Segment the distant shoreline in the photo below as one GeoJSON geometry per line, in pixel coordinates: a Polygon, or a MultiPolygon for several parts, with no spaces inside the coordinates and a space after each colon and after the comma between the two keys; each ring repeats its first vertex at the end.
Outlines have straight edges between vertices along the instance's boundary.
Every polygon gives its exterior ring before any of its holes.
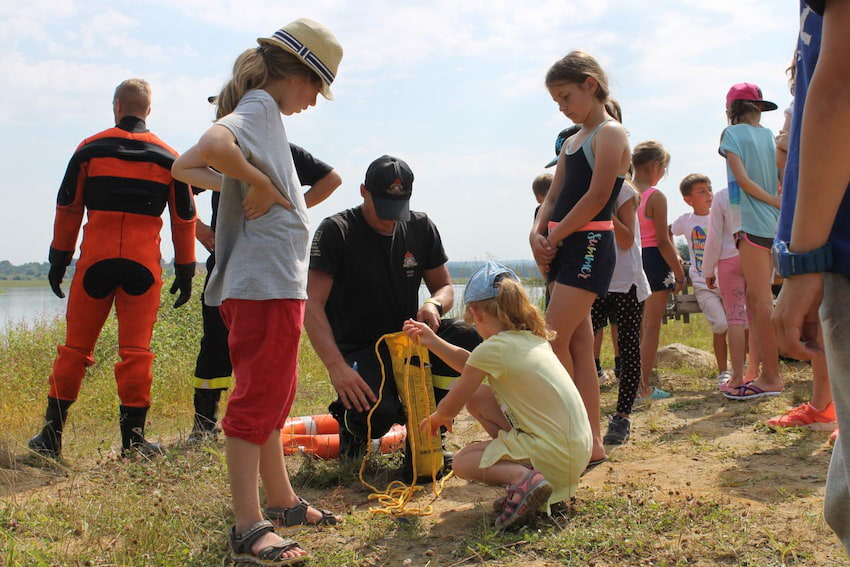
{"type": "Polygon", "coordinates": [[[20,287],[49,286],[48,280],[44,279],[23,280],[5,279],[0,279],[0,288],[5,287],[20,287]]]}

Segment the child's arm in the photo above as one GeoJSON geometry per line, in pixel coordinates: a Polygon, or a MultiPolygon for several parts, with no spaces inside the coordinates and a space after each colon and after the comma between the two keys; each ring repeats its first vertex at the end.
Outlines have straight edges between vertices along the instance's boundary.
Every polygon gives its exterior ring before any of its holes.
{"type": "Polygon", "coordinates": [[[726,158],[735,179],[742,190],[752,197],[762,201],[778,209],[780,206],[780,200],[778,196],[771,195],[755,182],[749,178],[743,162],[739,156],[728,151],[726,151],[726,158]]]}
{"type": "Polygon", "coordinates": [[[564,173],[564,155],[566,144],[564,142],[556,167],[555,173],[549,189],[536,215],[529,238],[530,246],[536,263],[547,272],[549,265],[554,258],[556,251],[556,247],[552,246],[546,238],[549,221],[560,191],[564,173]]]}
{"type": "Polygon", "coordinates": [[[339,173],[334,169],[327,174],[311,186],[304,194],[306,206],[309,208],[319,204],[330,196],[342,183],[342,179],[339,173]]]}
{"type": "Polygon", "coordinates": [[[451,344],[436,335],[430,326],[426,323],[418,321],[409,318],[403,325],[403,329],[412,339],[418,339],[419,343],[432,352],[445,362],[457,372],[462,372],[470,353],[466,350],[462,348],[451,344]]]}
{"type": "Polygon", "coordinates": [[[208,163],[201,156],[197,143],[181,155],[175,160],[172,166],[172,174],[174,178],[178,180],[196,187],[216,191],[221,191],[221,175],[210,168],[208,163]]]}
{"type": "Polygon", "coordinates": [[[196,238],[204,247],[208,252],[213,253],[215,248],[215,233],[211,226],[206,224],[199,218],[196,218],[195,233],[196,238]]]}
{"type": "Polygon", "coordinates": [[[787,161],[791,123],[792,116],[790,110],[786,109],[784,112],[785,121],[779,133],[776,137],[776,164],[778,169],[780,182],[784,176],[784,172],[787,161]]]}
{"type": "Polygon", "coordinates": [[[715,276],[716,269],[720,256],[723,239],[723,213],[716,201],[715,204],[711,207],[709,215],[709,225],[705,245],[702,268],[702,272],[708,288],[716,289],[715,276]]]}
{"type": "Polygon", "coordinates": [[[612,218],[616,243],[621,249],[626,250],[630,249],[634,244],[635,236],[634,231],[634,227],[636,215],[636,199],[632,198],[624,202],[617,211],[617,214],[612,218]]]}
{"type": "Polygon", "coordinates": [[[618,123],[612,124],[608,123],[601,128],[593,141],[594,149],[595,163],[589,188],[576,204],[549,234],[548,241],[554,247],[565,238],[579,229],[593,219],[604,207],[611,195],[611,191],[621,167],[621,162],[624,155],[628,150],[628,139],[624,128],[618,123]]]}
{"type": "Polygon", "coordinates": [[[243,208],[246,218],[250,220],[255,219],[267,213],[273,204],[278,204],[287,209],[291,209],[292,205],[280,192],[266,175],[247,160],[236,142],[234,134],[224,126],[213,125],[201,138],[198,144],[201,157],[205,162],[223,174],[235,179],[241,180],[250,186],[243,202],[243,208]]]}
{"type": "Polygon", "coordinates": [[[420,429],[424,431],[430,430],[432,434],[436,434],[440,426],[445,426],[448,431],[452,431],[452,420],[463,408],[480,385],[486,375],[485,371],[469,366],[464,366],[460,377],[442,401],[438,404],[435,412],[420,422],[420,429]]]}
{"type": "Polygon", "coordinates": [[[684,281],[684,273],[681,262],[671,240],[670,233],[666,220],[667,216],[667,207],[665,195],[659,191],[655,191],[649,198],[647,205],[648,215],[651,214],[653,224],[656,234],[658,248],[660,253],[668,266],[673,271],[675,279],[675,284],[674,291],[678,292],[681,288],[684,281]]]}

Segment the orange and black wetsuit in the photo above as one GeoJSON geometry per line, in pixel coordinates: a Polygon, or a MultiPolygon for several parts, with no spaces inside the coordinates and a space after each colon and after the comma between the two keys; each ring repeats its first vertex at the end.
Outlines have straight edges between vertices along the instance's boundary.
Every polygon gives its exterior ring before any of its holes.
{"type": "Polygon", "coordinates": [[[160,246],[161,216],[167,204],[169,208],[177,277],[189,278],[194,274],[194,243],[195,209],[191,188],[171,176],[171,165],[178,154],[146,128],[143,119],[130,116],[121,119],[118,125],[84,140],[70,161],[58,195],[53,239],[50,252],[51,265],[71,262],[85,208],[88,216],[68,302],[66,342],[60,345],[50,378],[50,397],[73,402],[77,398],[86,369],[94,363],[92,354],[98,336],[114,301],[119,325],[119,361],[114,367],[121,406],[132,408],[148,408],[150,401],[152,354],[149,347],[160,300],[161,279],[160,246]]]}

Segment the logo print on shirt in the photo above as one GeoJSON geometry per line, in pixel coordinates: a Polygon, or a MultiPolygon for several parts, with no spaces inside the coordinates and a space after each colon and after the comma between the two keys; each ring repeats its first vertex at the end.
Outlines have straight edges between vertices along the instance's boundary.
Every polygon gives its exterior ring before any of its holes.
{"type": "Polygon", "coordinates": [[[702,268],[706,239],[706,231],[701,226],[694,226],[691,232],[691,240],[694,257],[694,266],[698,273],[702,274],[702,268]]]}
{"type": "Polygon", "coordinates": [[[412,277],[414,273],[414,269],[419,265],[412,253],[409,251],[405,253],[402,265],[403,269],[407,270],[407,276],[412,277]]]}

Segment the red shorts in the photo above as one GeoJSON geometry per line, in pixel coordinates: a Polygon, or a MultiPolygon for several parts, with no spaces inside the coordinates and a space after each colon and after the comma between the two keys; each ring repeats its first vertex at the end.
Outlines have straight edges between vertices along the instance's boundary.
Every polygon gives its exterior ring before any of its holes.
{"type": "Polygon", "coordinates": [[[221,304],[220,312],[229,331],[228,342],[235,381],[235,387],[230,397],[222,424],[222,428],[226,436],[238,438],[262,446],[274,431],[282,428],[293,402],[297,384],[297,362],[306,301],[294,299],[280,299],[260,301],[251,300],[227,299],[221,304]]]}

